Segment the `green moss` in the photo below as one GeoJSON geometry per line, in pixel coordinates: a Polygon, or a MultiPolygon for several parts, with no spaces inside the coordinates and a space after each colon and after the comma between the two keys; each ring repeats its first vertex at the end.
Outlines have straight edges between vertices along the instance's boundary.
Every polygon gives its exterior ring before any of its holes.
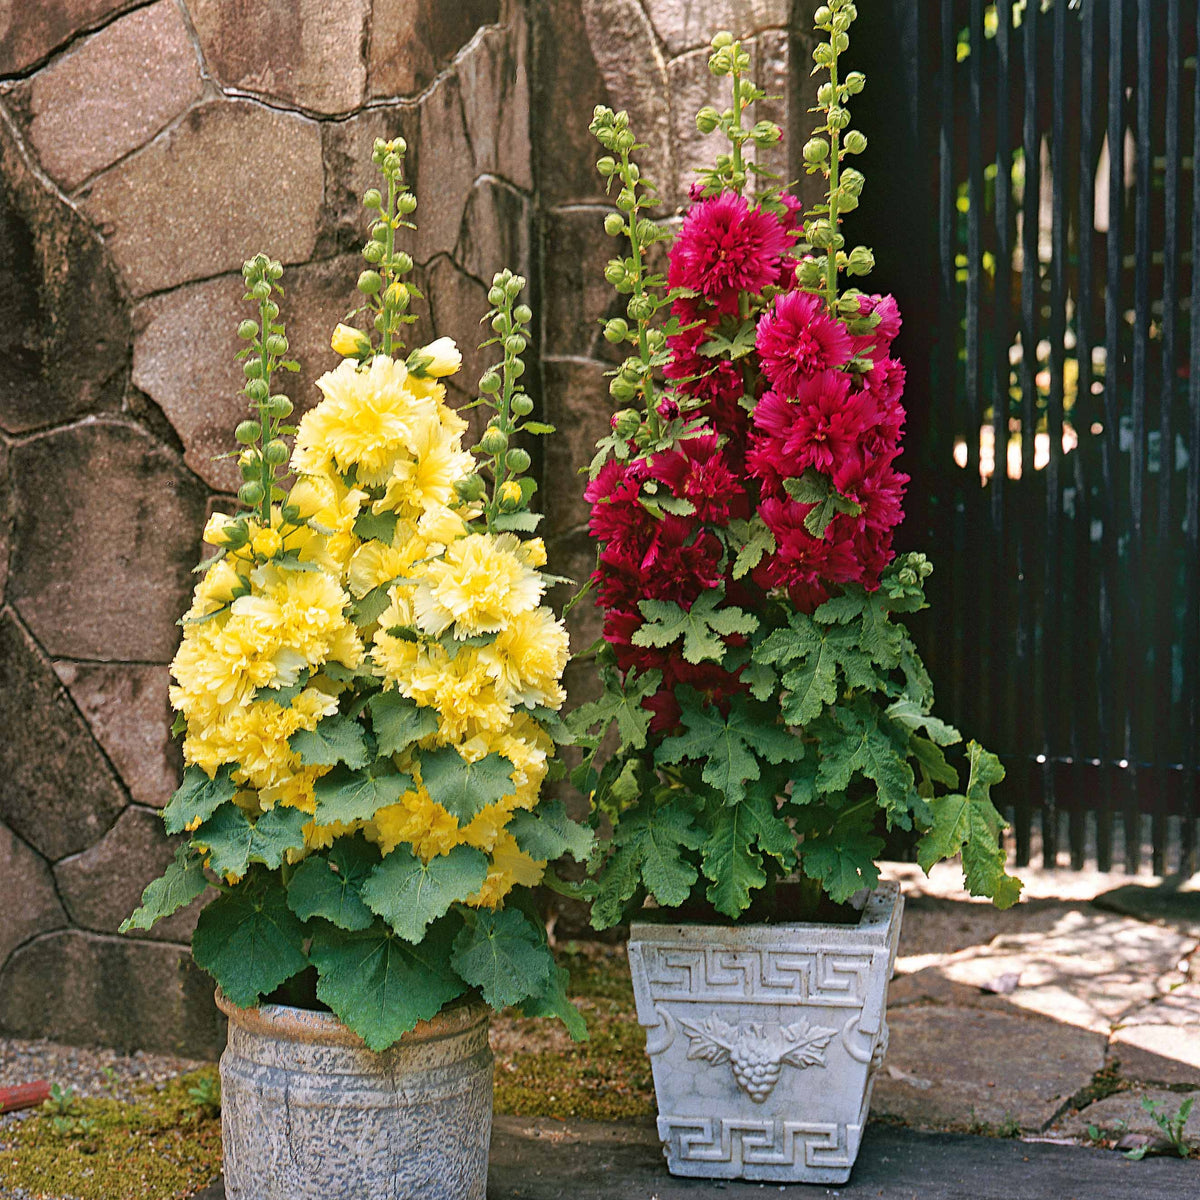
{"type": "Polygon", "coordinates": [[[140,1090],[130,1103],[109,1099],[75,1100],[68,1115],[55,1122],[53,1115],[40,1113],[0,1131],[0,1183],[9,1188],[22,1188],[36,1197],[69,1197],[73,1200],[175,1200],[192,1194],[213,1179],[221,1167],[220,1119],[189,1095],[189,1089],[211,1087],[217,1068],[207,1067],[172,1080],[160,1090],[150,1087],[140,1090]]]}

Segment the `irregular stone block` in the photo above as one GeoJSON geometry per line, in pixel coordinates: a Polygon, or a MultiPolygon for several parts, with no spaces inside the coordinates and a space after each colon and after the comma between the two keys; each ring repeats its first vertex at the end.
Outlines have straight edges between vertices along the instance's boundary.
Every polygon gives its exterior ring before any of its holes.
{"type": "Polygon", "coordinates": [[[645,0],[645,8],[651,23],[664,44],[668,55],[673,57],[689,49],[707,48],[716,31],[728,30],[736,37],[744,40],[765,29],[787,29],[791,19],[792,0],[645,0]]]}
{"type": "Polygon", "coordinates": [[[1200,1087],[1200,982],[1184,982],[1161,998],[1123,1017],[1110,1043],[1110,1056],[1119,1061],[1121,1074],[1127,1078],[1169,1084],[1193,1084],[1200,1087]]]}
{"type": "MultiPolygon", "coordinates": [[[[235,333],[239,321],[250,314],[240,274],[188,285],[146,301],[137,309],[132,382],[160,406],[182,441],[185,463],[212,487],[235,492],[241,481],[234,460],[215,457],[233,448],[232,430],[249,412],[246,398],[238,394],[245,380],[235,356],[243,344],[235,333]]],[[[300,374],[279,374],[276,387],[294,401],[297,419],[320,399],[313,381],[339,361],[328,344],[334,325],[355,302],[354,284],[363,262],[354,254],[290,269],[283,278],[287,294],[281,305],[292,354],[301,365],[300,374]]]]}
{"type": "Polygon", "coordinates": [[[323,176],[319,128],[314,121],[245,101],[219,99],[192,110],[169,132],[99,177],[79,194],[82,209],[102,231],[113,258],[135,297],[167,289],[180,283],[239,269],[244,259],[264,248],[285,263],[307,261],[313,253],[323,193],[323,176]],[[169,232],[163,228],[162,211],[168,197],[174,197],[169,232]],[[270,163],[264,177],[251,168],[254,163],[270,163]]]}
{"type": "Polygon", "coordinates": [[[1039,1016],[938,1005],[889,1008],[890,1041],[887,1060],[877,1077],[872,1105],[873,1115],[894,1117],[918,1128],[963,1129],[986,1123],[998,1127],[1014,1120],[1024,1130],[1041,1130],[1065,1100],[1087,1085],[1104,1064],[1106,1037],[1039,1016]]]}
{"type": "MultiPolygon", "coordinates": [[[[638,0],[582,0],[582,13],[589,43],[614,108],[628,110],[631,130],[648,147],[640,153],[640,161],[647,176],[661,188],[665,200],[673,194],[677,171],[672,135],[671,99],[673,84],[653,30],[638,0]]],[[[603,152],[597,149],[589,156],[592,162],[603,152]]]]}
{"type": "Polygon", "coordinates": [[[456,75],[448,74],[421,100],[418,141],[409,143],[410,176],[419,204],[414,218],[417,228],[412,236],[413,256],[420,263],[427,264],[438,254],[453,254],[458,241],[467,197],[475,178],[474,160],[465,122],[460,83],[456,75]]]}
{"type": "Polygon", "coordinates": [[[73,420],[89,412],[120,407],[125,387],[129,316],[106,251],[87,223],[38,180],[6,124],[0,124],[0,311],[5,315],[0,331],[0,428],[16,433],[73,420]]]}
{"type": "MultiPolygon", "coordinates": [[[[580,206],[544,214],[542,225],[542,251],[554,268],[545,273],[541,318],[543,353],[549,356],[584,356],[596,353],[603,342],[601,321],[608,317],[624,314],[627,297],[619,296],[603,276],[603,266],[609,257],[621,253],[619,243],[605,234],[603,224],[605,215],[613,210],[608,207],[580,206]]],[[[605,369],[597,362],[594,372],[598,375],[605,369]]],[[[611,401],[605,398],[604,409],[612,409],[611,401]]]]}
{"type": "Polygon", "coordinates": [[[500,11],[500,0],[456,0],[454,4],[439,3],[435,0],[375,0],[372,11],[369,57],[369,96],[373,99],[415,95],[430,84],[440,71],[471,38],[482,25],[497,22],[500,11]]]}
{"type": "Polygon", "coordinates": [[[1120,1092],[1097,1101],[1079,1110],[1072,1110],[1054,1123],[1052,1131],[1071,1137],[1088,1138],[1088,1126],[1093,1126],[1102,1134],[1118,1135],[1128,1133],[1160,1137],[1162,1132],[1151,1115],[1142,1106],[1143,1097],[1160,1106],[1160,1112],[1168,1116],[1174,1114],[1190,1094],[1194,1097],[1194,1106],[1184,1127],[1185,1138],[1194,1143],[1200,1139],[1200,1093],[1183,1093],[1158,1089],[1138,1088],[1120,1092]]]}
{"type": "Polygon", "coordinates": [[[69,191],[89,176],[145,143],[201,96],[203,87],[199,61],[178,7],[170,0],[164,0],[117,20],[35,75],[29,85],[18,93],[31,118],[28,135],[45,170],[69,191]]]}
{"type": "Polygon", "coordinates": [[[24,71],[70,40],[78,32],[94,27],[110,15],[132,6],[135,0],[38,0],[37,4],[25,0],[0,0],[0,75],[9,75],[24,71]]]}
{"type": "MultiPolygon", "coordinates": [[[[60,894],[74,924],[97,932],[114,933],[139,904],[145,886],[162,873],[174,856],[177,839],[168,839],[158,813],[131,806],[122,814],[112,829],[94,847],[56,863],[54,871],[60,894]]],[[[202,896],[188,907],[156,924],[150,932],[136,935],[164,941],[189,942],[203,902],[212,896],[202,896]]]]}
{"type": "Polygon", "coordinates": [[[176,621],[186,607],[193,583],[191,568],[205,509],[206,491],[167,450],[138,427],[115,421],[97,421],[50,433],[20,445],[12,453],[12,473],[17,496],[13,562],[7,597],[51,656],[106,661],[168,662],[180,637],[176,621]]]}
{"type": "Polygon", "coordinates": [[[9,474],[9,448],[6,442],[0,440],[0,604],[3,603],[8,571],[9,551],[11,535],[13,500],[9,474]]]}
{"type": "Polygon", "coordinates": [[[164,943],[67,930],[39,938],[17,951],[0,972],[0,1035],[24,1038],[50,1037],[69,1044],[113,1046],[128,1052],[139,1050],[215,1060],[224,1043],[224,1024],[213,1002],[214,985],[210,977],[194,965],[187,948],[164,943]]]}
{"type": "Polygon", "coordinates": [[[182,766],[181,752],[169,734],[173,716],[168,696],[169,676],[167,667],[120,663],[94,664],[55,662],[54,667],[135,802],[161,808],[178,785],[182,766]]]}
{"type": "Polygon", "coordinates": [[[46,861],[4,825],[0,823],[0,893],[8,897],[20,897],[20,903],[7,903],[0,907],[0,965],[14,949],[35,935],[64,926],[69,922],[56,894],[52,877],[46,861]]]}
{"type": "Polygon", "coordinates": [[[51,861],[89,846],[115,821],[127,802],[118,782],[48,663],[10,612],[0,615],[0,730],[0,817],[14,832],[51,861]]]}
{"type": "Polygon", "coordinates": [[[332,6],[323,0],[246,0],[232,5],[224,0],[189,0],[189,10],[209,68],[223,85],[283,100],[318,113],[346,113],[362,105],[367,79],[366,46],[378,36],[377,28],[368,29],[371,0],[348,0],[332,6]]]}
{"type": "Polygon", "coordinates": [[[506,266],[528,278],[530,271],[530,203],[522,193],[496,178],[485,177],[478,180],[469,194],[454,258],[464,271],[489,285],[495,272],[506,266]]]}
{"type": "Polygon", "coordinates": [[[494,174],[529,193],[533,190],[530,133],[529,87],[526,49],[528,37],[523,8],[518,5],[505,27],[486,29],[464,58],[457,73],[461,88],[467,129],[474,156],[476,173],[494,174]]]}
{"type": "Polygon", "coordinates": [[[614,406],[608,393],[602,365],[588,360],[547,358],[543,358],[544,418],[557,427],[557,433],[545,441],[544,470],[546,480],[554,482],[554,492],[548,487],[544,503],[548,514],[542,532],[548,538],[586,526],[591,507],[583,498],[583,479],[577,472],[587,467],[595,452],[595,442],[610,431],[610,416],[614,406]]]}
{"type": "Polygon", "coordinates": [[[477,395],[477,382],[487,367],[501,358],[497,346],[479,350],[479,344],[491,333],[486,325],[480,326],[480,320],[488,311],[487,288],[479,281],[462,270],[449,258],[437,258],[426,273],[430,321],[419,323],[408,340],[414,347],[435,337],[447,336],[454,339],[462,355],[462,365],[459,371],[447,380],[468,396],[477,395]]]}

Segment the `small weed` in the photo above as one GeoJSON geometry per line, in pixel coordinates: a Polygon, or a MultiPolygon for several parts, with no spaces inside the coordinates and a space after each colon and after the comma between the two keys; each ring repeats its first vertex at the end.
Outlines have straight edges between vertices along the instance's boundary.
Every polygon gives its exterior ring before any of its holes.
{"type": "Polygon", "coordinates": [[[219,1115],[221,1107],[221,1088],[219,1076],[214,1072],[199,1075],[195,1084],[187,1089],[187,1094],[201,1117],[213,1118],[219,1115]]]}
{"type": "MultiPolygon", "coordinates": [[[[1142,1109],[1152,1118],[1175,1153],[1182,1158],[1190,1157],[1191,1146],[1184,1133],[1184,1129],[1193,1106],[1194,1097],[1188,1096],[1175,1111],[1168,1110],[1164,1102],[1152,1100],[1146,1095],[1141,1102],[1142,1109]]],[[[1132,1161],[1138,1161],[1146,1155],[1149,1146],[1140,1146],[1125,1153],[1125,1157],[1132,1161]]]]}
{"type": "Polygon", "coordinates": [[[63,1087],[57,1083],[51,1085],[51,1093],[49,1098],[43,1102],[43,1108],[48,1114],[61,1118],[67,1118],[72,1116],[77,1112],[78,1102],[71,1087],[63,1087]]]}
{"type": "Polygon", "coordinates": [[[1127,1130],[1127,1122],[1123,1119],[1117,1119],[1110,1129],[1103,1129],[1095,1124],[1087,1124],[1086,1129],[1087,1137],[1093,1144],[1102,1145],[1119,1140],[1127,1130]]]}

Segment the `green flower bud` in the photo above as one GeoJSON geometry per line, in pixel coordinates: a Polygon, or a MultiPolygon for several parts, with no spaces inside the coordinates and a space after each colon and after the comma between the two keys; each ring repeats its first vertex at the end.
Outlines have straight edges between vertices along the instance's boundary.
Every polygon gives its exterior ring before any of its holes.
{"type": "Polygon", "coordinates": [[[265,280],[259,280],[249,289],[253,298],[260,301],[268,299],[271,294],[271,284],[265,280]]]}
{"type": "Polygon", "coordinates": [[[864,152],[868,144],[866,136],[858,130],[851,130],[845,135],[844,142],[844,148],[847,153],[852,154],[860,154],[864,152]]]}
{"type": "Polygon", "coordinates": [[[844,82],[847,89],[851,95],[856,95],[862,92],[865,85],[866,79],[865,75],[859,71],[852,71],[846,77],[844,82]]]}
{"type": "Polygon", "coordinates": [[[366,261],[372,264],[376,264],[380,263],[385,253],[384,247],[377,241],[371,240],[363,247],[362,254],[366,261]]]}
{"type": "Polygon", "coordinates": [[[823,162],[828,158],[830,149],[829,144],[823,137],[813,137],[806,142],[803,149],[803,155],[805,162],[814,165],[823,162]]]}
{"type": "Polygon", "coordinates": [[[627,273],[624,264],[618,260],[611,260],[605,269],[604,274],[606,280],[613,286],[620,286],[626,283],[627,279],[627,273]]]}
{"type": "Polygon", "coordinates": [[[252,420],[246,420],[239,423],[235,430],[235,438],[241,445],[250,445],[256,442],[261,430],[260,424],[252,420]]]}
{"type": "Polygon", "coordinates": [[[823,5],[818,7],[813,17],[814,24],[819,27],[824,27],[829,25],[832,20],[833,14],[828,6],[823,5]]]}
{"type": "Polygon", "coordinates": [[[501,376],[494,370],[488,370],[481,378],[479,382],[479,387],[481,391],[487,394],[493,394],[499,391],[502,384],[501,376]]]}
{"type": "Polygon", "coordinates": [[[262,370],[262,359],[256,355],[252,355],[243,361],[242,367],[244,376],[248,379],[252,379],[261,376],[262,370]]]}
{"type": "Polygon", "coordinates": [[[505,457],[505,464],[510,471],[519,474],[528,470],[531,464],[531,456],[524,450],[519,448],[509,449],[505,457]]]}
{"type": "Polygon", "coordinates": [[[627,308],[629,316],[636,321],[644,321],[652,318],[655,310],[655,303],[653,297],[646,295],[640,295],[632,297],[627,308]]]}
{"type": "Polygon", "coordinates": [[[898,573],[898,581],[902,584],[908,586],[914,586],[917,582],[917,573],[908,567],[904,567],[898,573]]]}
{"type": "Polygon", "coordinates": [[[400,215],[405,216],[409,215],[417,208],[417,198],[411,193],[406,191],[401,193],[397,198],[396,205],[397,211],[400,215]]]}
{"type": "Polygon", "coordinates": [[[519,355],[526,349],[527,343],[525,338],[518,334],[511,334],[504,340],[504,348],[507,353],[514,355],[519,355]]]}
{"type": "Polygon", "coordinates": [[[385,157],[382,165],[385,172],[389,174],[395,174],[400,171],[402,164],[402,160],[401,156],[395,153],[388,153],[385,157]]]}
{"type": "Polygon", "coordinates": [[[831,34],[831,42],[834,52],[838,54],[843,53],[848,49],[849,43],[848,33],[841,31],[836,31],[831,34]]]}
{"type": "Polygon", "coordinates": [[[455,481],[453,486],[456,493],[463,501],[470,503],[482,499],[486,490],[484,480],[477,474],[473,474],[455,481]]]}
{"type": "Polygon", "coordinates": [[[261,473],[261,458],[257,452],[244,451],[238,458],[239,471],[243,480],[249,481],[258,478],[261,473]]]}
{"type": "Polygon", "coordinates": [[[382,197],[380,191],[375,188],[370,188],[363,194],[362,201],[363,206],[368,209],[380,209],[382,206],[382,197]]]}
{"type": "Polygon", "coordinates": [[[268,465],[279,466],[287,462],[289,457],[288,446],[281,440],[275,439],[267,443],[264,449],[264,456],[268,465]]]}
{"type": "Polygon", "coordinates": [[[763,120],[756,123],[751,131],[753,139],[758,146],[767,147],[775,144],[782,138],[782,131],[780,127],[772,122],[763,120]]]}
{"type": "Polygon", "coordinates": [[[526,285],[526,279],[522,276],[514,274],[507,280],[505,285],[507,294],[509,298],[515,300],[526,285]]]}
{"type": "Polygon", "coordinates": [[[257,335],[260,330],[256,321],[249,319],[245,319],[240,322],[237,329],[238,337],[243,340],[253,340],[257,335]]]}
{"type": "Polygon", "coordinates": [[[607,341],[613,344],[617,344],[623,341],[628,336],[629,328],[626,321],[621,318],[614,318],[605,323],[604,336],[607,341]]]}
{"type": "Polygon", "coordinates": [[[372,270],[364,270],[360,275],[357,282],[357,287],[360,292],[366,295],[376,295],[383,286],[383,279],[379,272],[372,270]]]}
{"type": "Polygon", "coordinates": [[[291,524],[296,524],[299,520],[301,511],[299,506],[293,503],[285,503],[281,509],[281,516],[284,521],[291,524]]]}
{"type": "Polygon", "coordinates": [[[839,177],[839,185],[847,192],[855,196],[860,196],[865,182],[865,178],[862,173],[855,169],[847,167],[843,169],[839,177]]]}
{"type": "Polygon", "coordinates": [[[505,302],[506,296],[503,286],[494,284],[489,290],[487,296],[490,305],[494,307],[500,306],[505,302]]]}
{"type": "Polygon", "coordinates": [[[265,339],[264,349],[270,354],[277,357],[287,353],[289,346],[288,340],[284,335],[278,334],[272,334],[265,339]]]}
{"type": "Polygon", "coordinates": [[[244,504],[251,507],[258,505],[263,500],[264,490],[260,481],[252,480],[242,484],[238,491],[238,499],[244,504]]]}
{"type": "Polygon", "coordinates": [[[516,359],[509,365],[509,370],[514,379],[519,378],[525,373],[526,367],[524,362],[520,359],[516,359]]]}
{"type": "Polygon", "coordinates": [[[834,231],[829,221],[825,219],[820,219],[813,222],[811,228],[808,232],[808,240],[815,249],[826,250],[833,246],[834,231]]]}
{"type": "Polygon", "coordinates": [[[528,324],[532,318],[532,310],[528,305],[522,304],[516,307],[513,311],[513,316],[516,321],[521,324],[528,324]]]}
{"type": "Polygon", "coordinates": [[[521,505],[523,498],[523,494],[519,484],[514,480],[505,480],[498,490],[498,499],[500,511],[506,513],[515,512],[521,505]]]}
{"type": "Polygon", "coordinates": [[[377,332],[382,333],[387,325],[387,321],[385,315],[382,313],[378,313],[373,320],[373,326],[377,332]]]}
{"type": "Polygon", "coordinates": [[[631,438],[641,426],[642,422],[641,414],[633,409],[625,409],[616,413],[611,420],[612,427],[618,436],[624,438],[631,438]]]}
{"type": "Polygon", "coordinates": [[[532,412],[534,407],[532,399],[527,395],[522,393],[513,396],[510,403],[511,411],[518,416],[527,416],[532,412]]]}
{"type": "Polygon", "coordinates": [[[637,386],[620,376],[616,376],[610,381],[609,388],[610,395],[616,400],[623,403],[633,400],[637,394],[637,386]]]}
{"type": "Polygon", "coordinates": [[[828,122],[831,128],[839,130],[843,129],[848,125],[851,118],[848,109],[839,105],[835,105],[829,109],[828,118],[828,122]]]}
{"type": "Polygon", "coordinates": [[[269,390],[267,382],[262,379],[253,379],[248,382],[245,389],[245,393],[250,400],[255,403],[259,403],[268,399],[269,390]]]}
{"type": "Polygon", "coordinates": [[[293,410],[292,401],[285,395],[279,394],[269,396],[267,407],[269,415],[278,419],[285,418],[291,414],[293,410]]]}
{"type": "Polygon", "coordinates": [[[596,166],[600,175],[605,178],[609,178],[616,173],[617,167],[615,159],[610,156],[603,156],[597,162],[596,166]]]}
{"type": "Polygon", "coordinates": [[[622,217],[616,213],[610,213],[605,217],[604,224],[604,229],[607,235],[615,237],[625,232],[626,224],[622,217]]]}
{"type": "Polygon", "coordinates": [[[502,430],[495,426],[489,426],[485,431],[480,443],[480,448],[486,455],[497,455],[504,454],[508,446],[508,439],[502,430]]]}
{"type": "Polygon", "coordinates": [[[796,279],[800,286],[806,288],[814,288],[820,285],[822,276],[820,263],[811,257],[807,257],[799,262],[795,270],[796,279]]]}
{"type": "Polygon", "coordinates": [[[833,54],[832,47],[827,43],[819,43],[812,53],[812,57],[819,67],[827,67],[831,65],[833,61],[833,54]]]}
{"type": "Polygon", "coordinates": [[[267,274],[272,281],[278,281],[284,273],[284,269],[281,263],[277,260],[272,260],[267,269],[267,274]]]}
{"type": "Polygon", "coordinates": [[[849,275],[866,275],[874,268],[875,262],[873,254],[869,248],[862,246],[857,246],[850,252],[846,269],[849,275]]]}
{"type": "Polygon", "coordinates": [[[699,132],[706,135],[712,133],[720,123],[720,114],[713,106],[703,106],[696,115],[696,125],[699,132]]]}
{"type": "Polygon", "coordinates": [[[734,39],[732,34],[726,30],[721,30],[713,38],[711,42],[711,46],[713,50],[720,50],[732,45],[734,39]]]}
{"type": "Polygon", "coordinates": [[[388,223],[380,221],[374,224],[371,229],[371,237],[376,241],[382,243],[386,243],[389,230],[388,223]]]}
{"type": "Polygon", "coordinates": [[[622,212],[629,213],[636,207],[636,197],[634,192],[630,188],[626,187],[621,190],[616,199],[616,207],[622,212]]]}
{"type": "Polygon", "coordinates": [[[839,188],[839,195],[838,204],[839,212],[846,213],[853,211],[859,206],[858,196],[839,188]]]}
{"type": "Polygon", "coordinates": [[[834,16],[832,23],[833,30],[844,33],[848,30],[851,24],[851,19],[849,15],[843,11],[834,16]]]}
{"type": "Polygon", "coordinates": [[[494,315],[490,323],[493,331],[499,333],[506,333],[511,325],[510,318],[504,312],[499,312],[494,315]]]}

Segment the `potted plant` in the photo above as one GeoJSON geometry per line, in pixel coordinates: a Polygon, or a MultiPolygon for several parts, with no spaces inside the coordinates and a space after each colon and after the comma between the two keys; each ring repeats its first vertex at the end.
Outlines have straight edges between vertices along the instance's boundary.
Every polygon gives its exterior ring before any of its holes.
{"type": "Polygon", "coordinates": [[[488,318],[503,359],[481,379],[478,404],[494,411],[474,452],[462,448],[468,422],[446,405],[444,380],[462,360],[446,337],[404,354],[401,334],[411,321],[412,260],[396,243],[417,203],[404,182],[404,141],[373,146],[384,184],[363,196],[372,223],[358,285],[371,332],[338,324],[332,342],[344,361],[317,381],[324,398],[293,428],[276,373],[295,370],[279,310],[281,265],[260,254],[244,265],[246,296],[256,313],[238,326],[251,417],[236,427],[240,512],[212,517],[204,538],[217,552],[204,562],[172,669],[176,730],[183,735],[184,779],[162,813],[169,834],[187,834],[165,876],[151,884],[124,929],[143,929],[213,888],[217,896],[199,913],[193,955],[219,984],[217,1002],[229,1018],[229,1043],[221,1063],[226,1194],[233,1200],[340,1196],[478,1198],[485,1196],[492,1090],[487,1010],[518,1003],[530,1014],[557,1014],[576,1037],[585,1036],[530,895],[550,858],[589,854],[592,835],[539,793],[552,765],[568,645],[564,626],[541,600],[549,578],[531,499],[530,455],[512,439],[544,432],[520,383],[531,312],[519,299],[525,280],[505,270],[492,281],[488,318]]]}
{"type": "Polygon", "coordinates": [[[764,94],[750,81],[748,52],[727,32],[713,38],[710,69],[731,85],[728,109],[702,108],[696,124],[729,144],[695,186],[663,276],[650,271],[652,248],[671,236],[645,215],[656,195],[635,161],[639,147],[625,114],[597,107],[591,129],[605,150],[597,168],[619,190],[605,230],[629,245],[605,270],[627,307],[604,326],[608,342],[629,348],[609,387],[619,407],[591,465],[587,492],[599,562],[593,578],[605,619],[598,661],[604,692],[571,718],[586,754],[574,777],[614,829],[597,873],[592,922],[601,929],[631,919],[629,959],[658,1098],[658,1130],[673,1174],[778,1181],[845,1182],[867,1117],[873,1075],[887,1046],[886,994],[903,908],[896,884],[879,884],[884,832],[913,838],[922,867],[961,852],[968,889],[1005,907],[1017,901],[1020,883],[1005,873],[1001,819],[988,794],[1004,773],[997,759],[972,741],[965,751],[966,784],[946,752],[961,736],[932,714],[933,688],[900,616],[924,607],[925,556],[891,549],[907,478],[898,472],[904,368],[889,351],[901,323],[895,300],[842,285],[872,269],[870,250],[846,247],[840,221],[858,205],[864,176],[849,164],[867,140],[849,127],[848,103],[865,79],[838,69],[856,11],[848,0],[817,9],[820,125],[802,151],[807,170],[826,179],[825,200],[808,213],[753,156],[782,136],[779,127],[748,115],[764,94]],[[601,756],[602,741],[615,722],[618,749],[601,756]]]}

